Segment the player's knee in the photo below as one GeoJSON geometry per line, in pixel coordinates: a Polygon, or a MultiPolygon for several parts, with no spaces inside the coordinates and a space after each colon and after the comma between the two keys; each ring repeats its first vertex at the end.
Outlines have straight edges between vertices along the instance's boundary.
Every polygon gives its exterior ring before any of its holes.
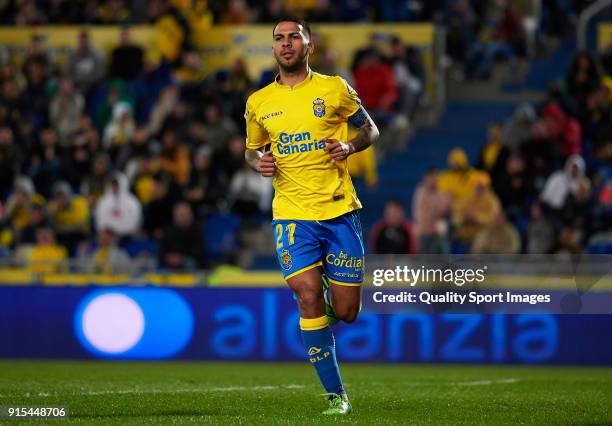
{"type": "Polygon", "coordinates": [[[323,296],[322,292],[310,291],[302,291],[297,296],[300,307],[307,310],[313,309],[321,305],[323,300],[323,296]]]}
{"type": "Polygon", "coordinates": [[[336,317],[346,323],[351,323],[357,320],[359,312],[359,307],[345,307],[338,309],[334,308],[335,310],[336,317]]]}

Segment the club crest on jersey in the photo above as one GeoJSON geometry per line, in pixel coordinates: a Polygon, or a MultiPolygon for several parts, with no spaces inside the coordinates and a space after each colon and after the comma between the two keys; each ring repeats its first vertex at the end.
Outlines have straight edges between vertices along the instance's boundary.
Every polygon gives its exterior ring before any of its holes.
{"type": "Polygon", "coordinates": [[[313,102],[313,111],[315,116],[318,117],[323,117],[325,114],[325,107],[324,100],[320,98],[316,98],[313,102]]]}
{"type": "Polygon", "coordinates": [[[288,250],[283,250],[281,253],[281,262],[283,269],[287,270],[291,269],[292,265],[292,259],[290,254],[288,250]]]}

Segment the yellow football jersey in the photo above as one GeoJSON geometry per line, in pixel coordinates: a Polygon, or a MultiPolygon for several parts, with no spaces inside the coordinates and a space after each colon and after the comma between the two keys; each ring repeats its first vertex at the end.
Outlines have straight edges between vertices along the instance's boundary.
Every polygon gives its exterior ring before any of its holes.
{"type": "Polygon", "coordinates": [[[347,161],[335,161],[325,150],[325,139],[336,139],[343,142],[348,140],[348,120],[359,108],[359,100],[356,93],[341,77],[324,75],[310,71],[306,79],[292,88],[276,81],[252,94],[248,99],[245,114],[247,133],[247,149],[258,149],[270,143],[276,163],[276,171],[273,181],[275,192],[273,203],[273,215],[275,220],[324,220],[334,218],[351,211],[361,208],[347,168],[347,161]]]}

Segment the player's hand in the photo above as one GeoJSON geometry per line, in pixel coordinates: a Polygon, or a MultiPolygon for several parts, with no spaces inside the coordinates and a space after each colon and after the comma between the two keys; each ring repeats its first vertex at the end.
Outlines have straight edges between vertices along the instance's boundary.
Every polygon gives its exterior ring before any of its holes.
{"type": "Polygon", "coordinates": [[[276,167],[275,164],[275,160],[273,156],[271,151],[267,151],[260,159],[260,171],[263,177],[273,177],[275,172],[276,167]]]}
{"type": "Polygon", "coordinates": [[[348,156],[354,152],[354,148],[351,144],[347,143],[341,142],[335,139],[325,139],[326,147],[325,149],[330,155],[334,160],[340,161],[345,160],[348,156]]]}

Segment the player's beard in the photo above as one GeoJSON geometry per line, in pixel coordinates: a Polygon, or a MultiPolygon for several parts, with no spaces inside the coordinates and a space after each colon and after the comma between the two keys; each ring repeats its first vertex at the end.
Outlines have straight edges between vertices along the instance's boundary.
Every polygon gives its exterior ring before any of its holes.
{"type": "Polygon", "coordinates": [[[280,69],[285,73],[290,74],[298,72],[304,69],[308,61],[308,53],[309,52],[305,51],[295,57],[295,62],[287,64],[283,63],[283,59],[282,56],[276,56],[276,60],[278,64],[280,69]]]}

